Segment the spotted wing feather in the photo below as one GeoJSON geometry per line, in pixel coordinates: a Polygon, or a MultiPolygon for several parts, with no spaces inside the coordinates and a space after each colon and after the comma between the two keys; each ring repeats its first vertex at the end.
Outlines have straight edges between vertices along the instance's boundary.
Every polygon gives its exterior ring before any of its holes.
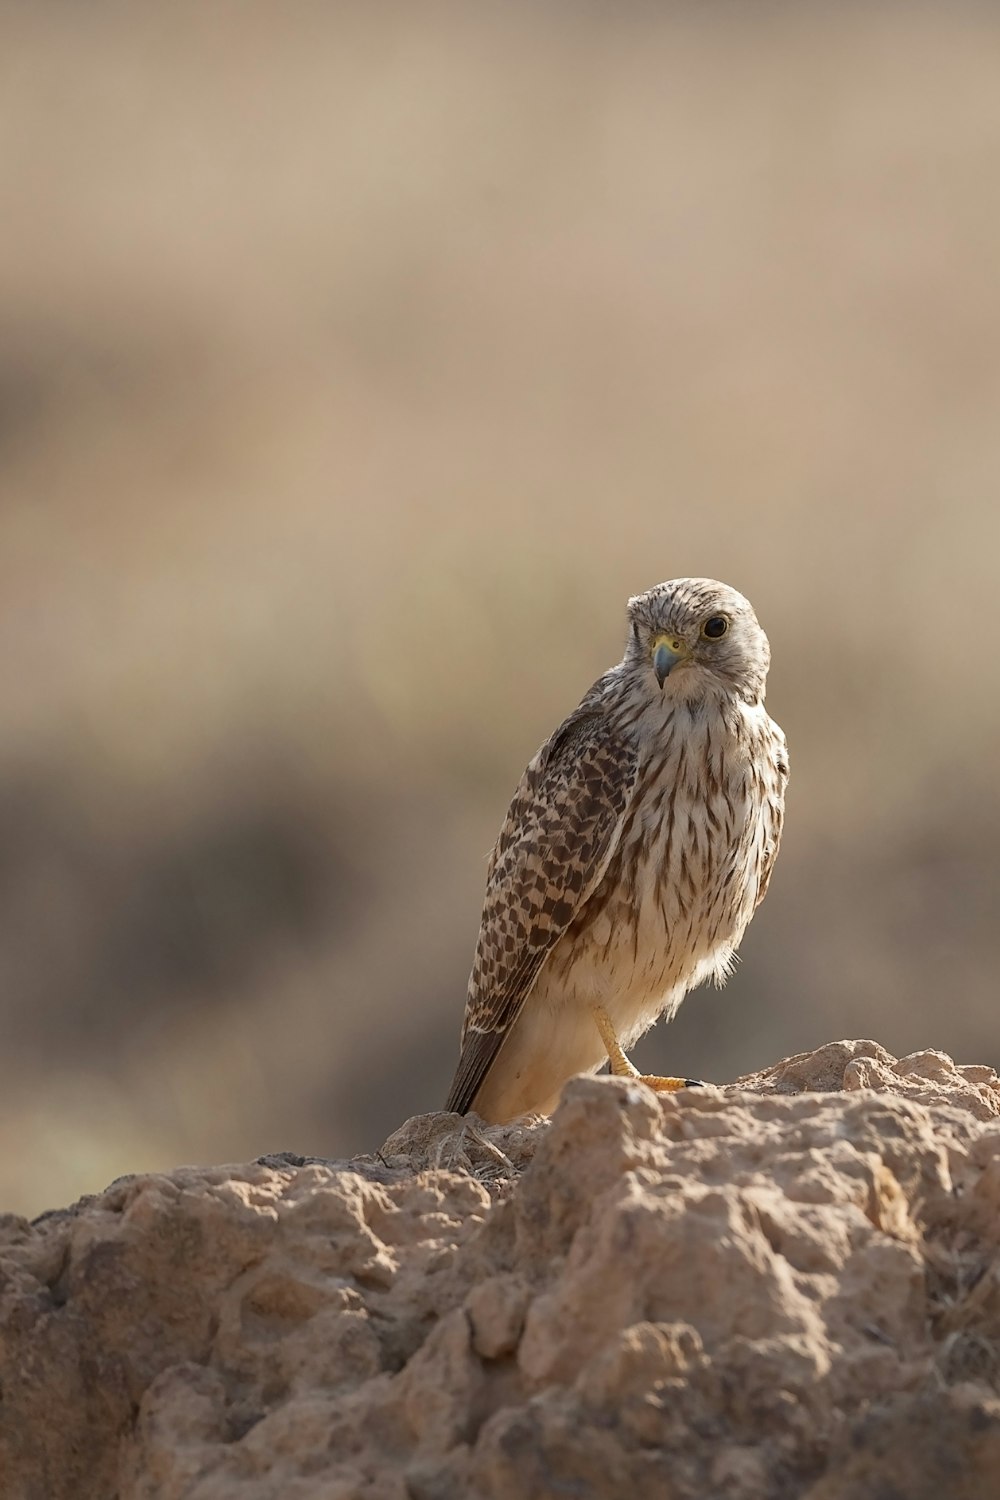
{"type": "Polygon", "coordinates": [[[603,875],[615,847],[636,779],[637,749],[613,735],[601,708],[590,708],[586,703],[563,723],[528,766],[517,789],[490,861],[481,926],[469,987],[459,1064],[445,1108],[463,1113],[469,1110],[545,961],[603,875]]]}

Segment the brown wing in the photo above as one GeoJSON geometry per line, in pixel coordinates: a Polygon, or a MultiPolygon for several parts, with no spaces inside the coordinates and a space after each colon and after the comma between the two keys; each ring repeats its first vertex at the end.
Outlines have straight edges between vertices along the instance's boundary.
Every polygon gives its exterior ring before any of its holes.
{"type": "Polygon", "coordinates": [[[617,842],[636,778],[636,748],[612,735],[603,711],[583,704],[544,745],[523,774],[490,861],[482,920],[469,987],[459,1063],[445,1108],[464,1114],[470,1107],[551,950],[601,878],[617,842]]]}

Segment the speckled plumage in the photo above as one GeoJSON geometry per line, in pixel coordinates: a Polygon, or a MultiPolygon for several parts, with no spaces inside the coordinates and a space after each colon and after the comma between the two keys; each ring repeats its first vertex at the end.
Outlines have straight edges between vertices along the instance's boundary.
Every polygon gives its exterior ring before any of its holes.
{"type": "Polygon", "coordinates": [[[550,1112],[567,1077],[602,1066],[607,1053],[592,1016],[602,1006],[626,1049],[662,1014],[673,1015],[688,989],[709,977],[724,980],[749,921],[766,890],[780,838],[787,767],[784,735],[762,707],[770,649],[748,601],[734,590],[713,580],[683,579],[662,584],[629,602],[629,635],[623,661],[602,676],[531,761],[520,781],[489,863],[484,907],[465,1014],[461,1056],[446,1107],[500,1122],[530,1110],[550,1112]],[[654,667],[655,644],[666,635],[677,648],[676,663],[661,685],[654,667]],[[727,620],[724,638],[707,640],[702,633],[707,619],[727,620]]]}

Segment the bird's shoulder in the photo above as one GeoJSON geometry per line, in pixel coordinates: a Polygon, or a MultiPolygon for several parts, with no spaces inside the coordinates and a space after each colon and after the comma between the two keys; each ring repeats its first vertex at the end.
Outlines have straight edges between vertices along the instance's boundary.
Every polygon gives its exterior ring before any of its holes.
{"type": "Polygon", "coordinates": [[[786,735],[780,726],[762,709],[763,722],[760,738],[760,758],[775,781],[775,789],[782,794],[789,775],[789,755],[786,735]]]}
{"type": "Polygon", "coordinates": [[[517,786],[490,860],[489,879],[511,846],[555,815],[585,822],[603,808],[619,810],[635,773],[637,756],[635,742],[616,725],[610,712],[618,683],[617,669],[610,669],[592,685],[575,709],[557,726],[528,763],[517,786]]]}
{"type": "Polygon", "coordinates": [[[735,742],[743,746],[744,751],[754,762],[768,764],[785,777],[788,773],[788,752],[787,741],[784,731],[768,714],[763,704],[759,701],[755,703],[736,702],[724,716],[728,731],[735,742]]]}
{"type": "Polygon", "coordinates": [[[787,778],[789,771],[789,756],[787,738],[781,727],[772,719],[768,718],[768,722],[771,732],[771,744],[772,754],[777,768],[783,777],[787,778]]]}

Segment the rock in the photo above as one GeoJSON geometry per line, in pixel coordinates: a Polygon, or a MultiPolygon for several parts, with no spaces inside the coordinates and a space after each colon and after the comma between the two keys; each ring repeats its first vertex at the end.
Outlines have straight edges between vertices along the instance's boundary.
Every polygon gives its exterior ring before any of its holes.
{"type": "Polygon", "coordinates": [[[877,1043],[862,1040],[834,1042],[812,1053],[796,1055],[768,1069],[738,1080],[738,1085],[756,1092],[798,1092],[803,1090],[868,1089],[919,1098],[922,1102],[958,1105],[984,1120],[1000,1117],[1000,1095],[996,1070],[985,1066],[957,1066],[946,1053],[930,1049],[896,1060],[877,1043]]]}
{"type": "Polygon", "coordinates": [[[842,1042],[787,1061],[734,1085],[659,1097],[628,1079],[573,1080],[553,1118],[497,1128],[439,1113],[407,1121],[374,1156],[343,1164],[284,1153],[246,1165],[122,1179],[100,1195],[31,1223],[0,1218],[0,1495],[7,1500],[546,1500],[555,1496],[759,1500],[865,1500],[872,1495],[994,1500],[1000,1463],[1000,1090],[991,1069],[959,1067],[932,1050],[897,1061],[872,1042],[842,1042]]]}

